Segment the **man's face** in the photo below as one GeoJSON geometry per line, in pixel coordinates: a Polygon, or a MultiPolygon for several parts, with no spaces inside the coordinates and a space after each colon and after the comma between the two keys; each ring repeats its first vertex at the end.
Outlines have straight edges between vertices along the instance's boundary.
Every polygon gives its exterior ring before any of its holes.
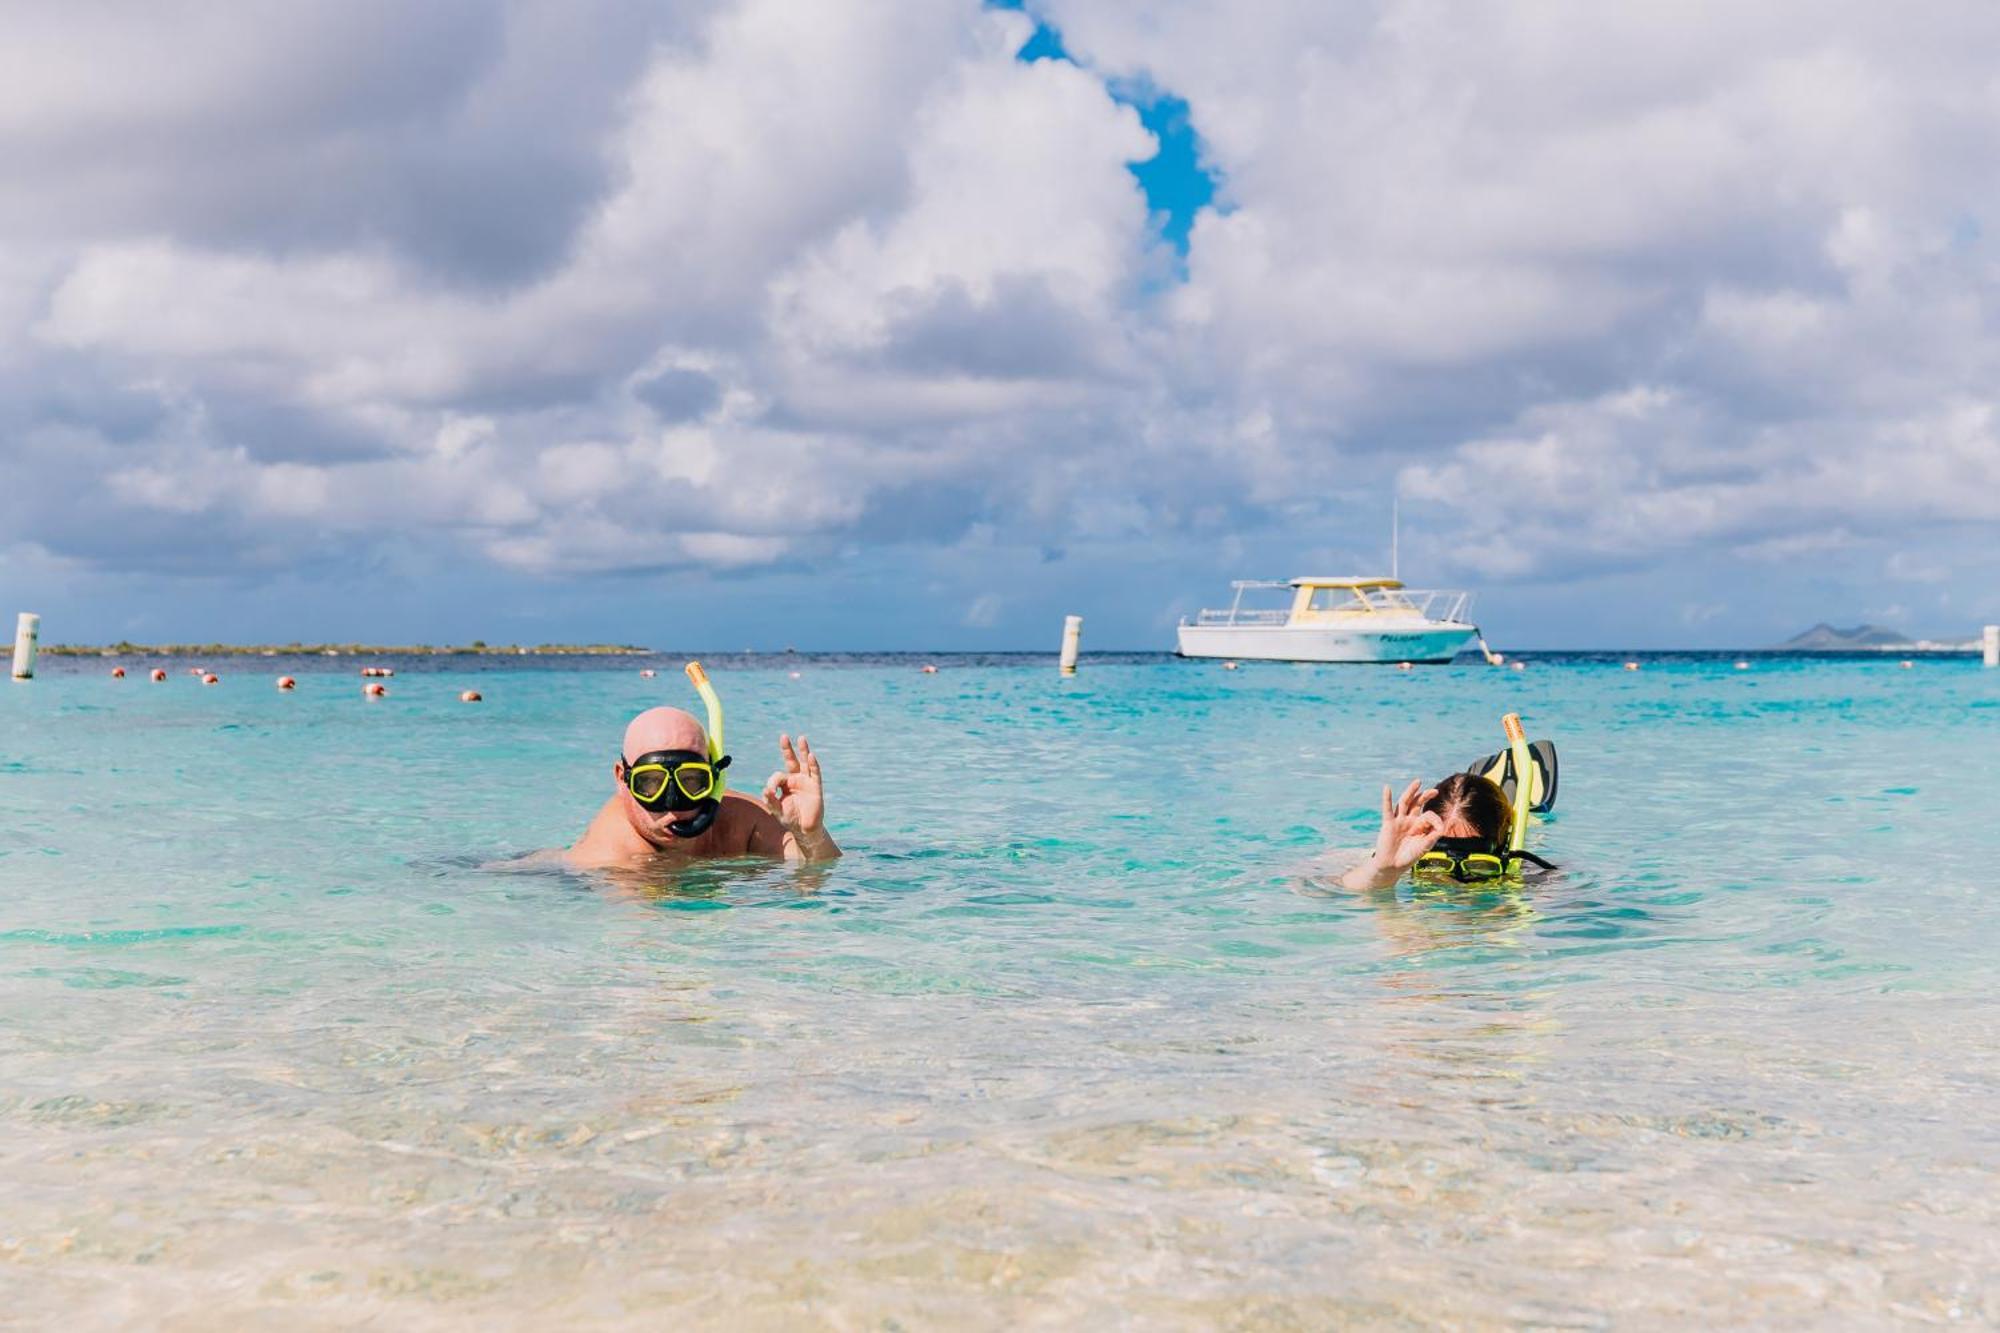
{"type": "Polygon", "coordinates": [[[627,762],[655,751],[685,751],[703,755],[708,751],[705,731],[691,715],[674,708],[654,708],[636,716],[626,730],[620,758],[613,770],[618,792],[617,799],[628,823],[642,838],[656,846],[669,846],[679,841],[668,826],[691,817],[690,810],[649,809],[634,798],[628,784],[627,762]]]}

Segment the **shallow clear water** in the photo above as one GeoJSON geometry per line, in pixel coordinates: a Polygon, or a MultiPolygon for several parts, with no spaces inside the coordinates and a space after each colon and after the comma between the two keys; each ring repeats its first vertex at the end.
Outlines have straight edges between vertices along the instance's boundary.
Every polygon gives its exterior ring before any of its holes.
{"type": "Polygon", "coordinates": [[[742,785],[769,771],[779,728],[805,729],[826,759],[832,823],[849,856],[824,872],[728,865],[615,879],[483,869],[492,859],[573,839],[604,795],[624,717],[651,702],[692,703],[672,659],[649,681],[629,662],[401,663],[388,700],[366,705],[348,662],[221,662],[221,686],[106,679],[107,663],[45,661],[42,679],[0,693],[0,1308],[31,1325],[509,1326],[1194,1326],[2000,1323],[2000,823],[2000,675],[1968,662],[1654,660],[1634,674],[1610,659],[1396,671],[1097,660],[1066,682],[1046,665],[717,661],[742,785]],[[1562,805],[1534,841],[1565,873],[1524,893],[1406,892],[1380,902],[1313,886],[1321,851],[1367,844],[1381,782],[1448,771],[1495,747],[1506,708],[1563,747],[1562,805]]]}

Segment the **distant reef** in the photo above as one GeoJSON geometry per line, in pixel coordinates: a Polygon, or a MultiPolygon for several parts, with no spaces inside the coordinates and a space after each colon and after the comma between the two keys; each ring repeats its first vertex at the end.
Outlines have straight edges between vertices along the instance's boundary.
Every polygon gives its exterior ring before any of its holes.
{"type": "MultiPolygon", "coordinates": [[[[49,644],[39,649],[44,655],[65,657],[118,656],[227,657],[264,656],[324,656],[328,657],[399,656],[646,655],[654,650],[633,645],[587,644],[493,645],[477,639],[468,645],[380,645],[353,643],[223,644],[141,644],[124,641],[109,645],[49,644]]],[[[11,647],[0,643],[0,656],[11,655],[11,647]]]]}
{"type": "Polygon", "coordinates": [[[1803,652],[1864,651],[1958,652],[1977,647],[1976,641],[1944,642],[1914,639],[1902,632],[1866,624],[1843,629],[1822,622],[1776,646],[1775,651],[1803,652]]]}

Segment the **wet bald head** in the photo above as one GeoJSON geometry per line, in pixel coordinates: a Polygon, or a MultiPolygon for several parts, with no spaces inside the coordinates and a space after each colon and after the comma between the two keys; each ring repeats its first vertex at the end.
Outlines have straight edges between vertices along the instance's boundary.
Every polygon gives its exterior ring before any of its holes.
{"type": "Polygon", "coordinates": [[[663,750],[683,750],[706,754],[708,742],[703,727],[691,714],[677,708],[655,707],[642,712],[632,719],[624,733],[623,756],[629,761],[651,752],[663,750]]]}

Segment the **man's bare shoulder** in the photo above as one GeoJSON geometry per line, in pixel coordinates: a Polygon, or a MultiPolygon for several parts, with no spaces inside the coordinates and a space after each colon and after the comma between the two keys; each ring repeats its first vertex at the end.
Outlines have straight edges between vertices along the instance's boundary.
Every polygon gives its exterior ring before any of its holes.
{"type": "Polygon", "coordinates": [[[568,848],[549,849],[571,868],[592,869],[620,865],[647,854],[651,850],[619,816],[616,797],[608,799],[576,842],[568,848]]]}
{"type": "Polygon", "coordinates": [[[783,852],[783,827],[774,815],[757,799],[741,793],[729,792],[724,794],[718,820],[725,833],[721,843],[727,854],[748,854],[781,856],[783,852]]]}

